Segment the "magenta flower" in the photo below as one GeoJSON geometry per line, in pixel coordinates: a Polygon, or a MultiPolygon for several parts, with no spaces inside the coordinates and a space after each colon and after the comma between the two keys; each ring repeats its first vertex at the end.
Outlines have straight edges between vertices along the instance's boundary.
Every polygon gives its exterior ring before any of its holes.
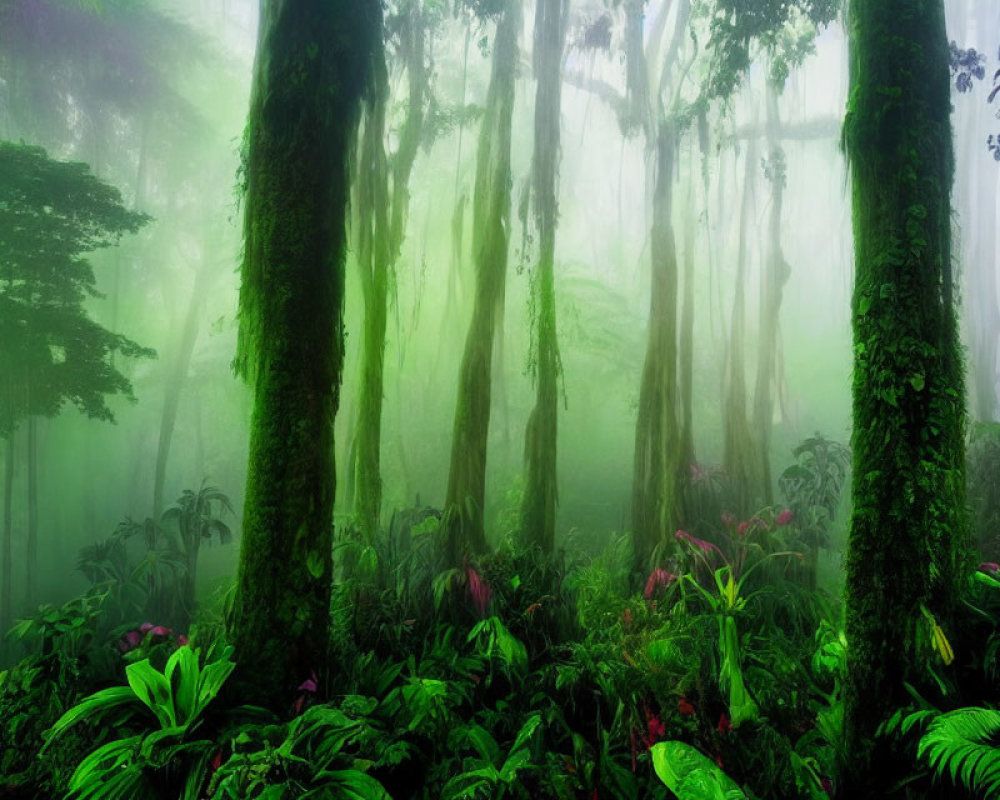
{"type": "Polygon", "coordinates": [[[119,643],[119,649],[124,653],[136,648],[142,641],[142,634],[137,630],[129,630],[123,635],[122,639],[119,643]]]}
{"type": "Polygon", "coordinates": [[[471,567],[467,567],[468,588],[474,604],[481,615],[483,615],[492,597],[492,590],[488,583],[484,581],[476,570],[471,567]]]}
{"type": "Polygon", "coordinates": [[[177,643],[178,647],[189,645],[188,644],[189,641],[186,635],[181,634],[177,636],[177,643]]]}
{"type": "Polygon", "coordinates": [[[144,634],[153,629],[154,627],[153,623],[145,622],[140,625],[139,629],[138,629],[140,633],[144,634]]]}
{"type": "Polygon", "coordinates": [[[163,626],[156,626],[149,629],[149,633],[155,636],[169,636],[171,632],[170,629],[163,626]]]}
{"type": "Polygon", "coordinates": [[[310,678],[306,680],[298,686],[298,690],[301,691],[315,693],[317,690],[317,685],[315,681],[310,678]]]}
{"type": "Polygon", "coordinates": [[[651,572],[647,580],[644,591],[644,596],[647,601],[651,599],[653,595],[659,587],[667,588],[676,578],[676,575],[658,567],[651,572]]]}
{"type": "Polygon", "coordinates": [[[721,551],[717,545],[695,537],[687,532],[679,529],[675,534],[675,538],[679,541],[685,542],[699,549],[707,555],[711,552],[714,551],[722,555],[721,551]]]}
{"type": "Polygon", "coordinates": [[[978,566],[978,570],[984,572],[990,572],[995,573],[1000,572],[1000,564],[993,562],[983,562],[978,566]]]}
{"type": "Polygon", "coordinates": [[[793,512],[789,509],[785,507],[777,516],[774,523],[778,526],[784,526],[791,522],[793,518],[793,512]]]}

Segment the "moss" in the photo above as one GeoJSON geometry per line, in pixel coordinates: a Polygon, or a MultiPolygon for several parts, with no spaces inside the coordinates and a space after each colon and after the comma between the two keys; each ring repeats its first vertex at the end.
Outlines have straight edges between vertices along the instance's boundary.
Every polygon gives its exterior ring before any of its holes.
{"type": "Polygon", "coordinates": [[[922,604],[948,629],[960,594],[967,541],[964,488],[964,392],[952,290],[950,227],[950,194],[953,170],[947,41],[941,0],[856,0],[851,7],[851,92],[843,136],[852,171],[856,268],[853,302],[854,350],[853,512],[847,561],[846,619],[849,675],[846,694],[846,737],[853,761],[846,779],[851,797],[881,797],[885,783],[898,777],[900,759],[873,740],[877,726],[908,699],[903,682],[923,688],[931,684],[924,665],[931,656],[919,649],[922,604]]]}
{"type": "Polygon", "coordinates": [[[377,5],[340,2],[304,5],[278,0],[263,4],[249,118],[239,342],[235,368],[253,385],[254,401],[237,591],[231,632],[250,701],[279,706],[298,682],[324,663],[329,625],[333,499],[335,484],[332,423],[338,406],[343,350],[343,272],[349,160],[367,71],[377,5]]]}

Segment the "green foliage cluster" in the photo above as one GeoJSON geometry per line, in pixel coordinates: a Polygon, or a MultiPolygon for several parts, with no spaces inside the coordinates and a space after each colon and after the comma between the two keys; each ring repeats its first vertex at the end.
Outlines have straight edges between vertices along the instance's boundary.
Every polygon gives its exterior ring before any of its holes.
{"type": "Polygon", "coordinates": [[[0,264],[0,372],[5,376],[0,386],[0,436],[8,436],[21,419],[31,415],[54,416],[68,400],[91,418],[114,420],[105,396],[119,394],[132,399],[131,384],[108,357],[117,352],[128,357],[151,357],[155,352],[98,325],[84,309],[85,299],[98,296],[93,267],[86,254],[116,244],[123,234],[137,232],[150,218],[125,208],[119,191],[92,175],[87,164],[53,161],[42,148],[0,141],[0,264]]]}

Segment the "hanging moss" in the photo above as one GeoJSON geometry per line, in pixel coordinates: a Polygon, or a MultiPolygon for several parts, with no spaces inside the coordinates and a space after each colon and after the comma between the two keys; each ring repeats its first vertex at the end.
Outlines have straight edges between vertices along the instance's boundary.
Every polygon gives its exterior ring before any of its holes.
{"type": "Polygon", "coordinates": [[[486,461],[491,399],[491,373],[498,304],[504,294],[509,241],[511,169],[510,164],[511,126],[518,52],[517,37],[521,22],[520,0],[509,0],[504,3],[495,38],[491,76],[478,144],[473,213],[473,251],[476,275],[474,305],[459,376],[444,524],[446,559],[455,564],[466,553],[480,553],[486,549],[483,513],[485,494],[486,461]]]}
{"type": "Polygon", "coordinates": [[[950,224],[950,194],[953,172],[948,55],[942,0],[854,0],[850,11],[851,90],[843,137],[852,173],[856,272],[853,300],[854,356],[853,508],[847,562],[846,619],[849,676],[846,691],[846,739],[851,761],[844,777],[846,797],[882,797],[884,788],[905,771],[904,759],[883,741],[873,743],[876,727],[908,699],[905,682],[927,690],[932,684],[924,667],[934,656],[920,647],[924,605],[952,636],[951,613],[959,599],[967,537],[963,465],[964,393],[952,291],[950,224]]]}
{"type": "Polygon", "coordinates": [[[343,289],[348,167],[379,9],[374,2],[301,3],[273,0],[262,5],[249,118],[239,340],[235,368],[253,386],[254,401],[239,570],[231,633],[249,701],[282,706],[295,685],[324,664],[328,637],[331,578],[332,508],[334,494],[333,421],[338,405],[343,349],[343,289]]]}

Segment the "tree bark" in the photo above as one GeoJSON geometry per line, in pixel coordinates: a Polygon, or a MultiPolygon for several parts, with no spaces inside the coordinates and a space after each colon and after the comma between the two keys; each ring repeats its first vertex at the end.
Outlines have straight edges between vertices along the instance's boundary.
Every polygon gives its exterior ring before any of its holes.
{"type": "Polygon", "coordinates": [[[263,0],[249,116],[239,342],[235,367],[253,387],[254,401],[239,569],[231,632],[248,701],[282,707],[296,685],[326,664],[332,571],[332,512],[334,492],[333,421],[338,407],[343,354],[343,306],[345,227],[349,181],[348,168],[380,10],[375,2],[263,0]]]}
{"type": "Polygon", "coordinates": [[[845,608],[848,662],[845,695],[845,734],[849,757],[843,777],[845,797],[882,798],[891,784],[912,770],[907,756],[876,735],[877,726],[910,700],[906,683],[922,691],[934,686],[925,665],[940,658],[931,646],[931,616],[950,634],[952,617],[969,564],[964,559],[967,536],[964,489],[964,392],[953,301],[950,194],[953,176],[949,58],[942,0],[853,0],[850,11],[850,99],[843,133],[852,173],[856,282],[853,297],[854,356],[853,509],[848,542],[845,608]]]}

